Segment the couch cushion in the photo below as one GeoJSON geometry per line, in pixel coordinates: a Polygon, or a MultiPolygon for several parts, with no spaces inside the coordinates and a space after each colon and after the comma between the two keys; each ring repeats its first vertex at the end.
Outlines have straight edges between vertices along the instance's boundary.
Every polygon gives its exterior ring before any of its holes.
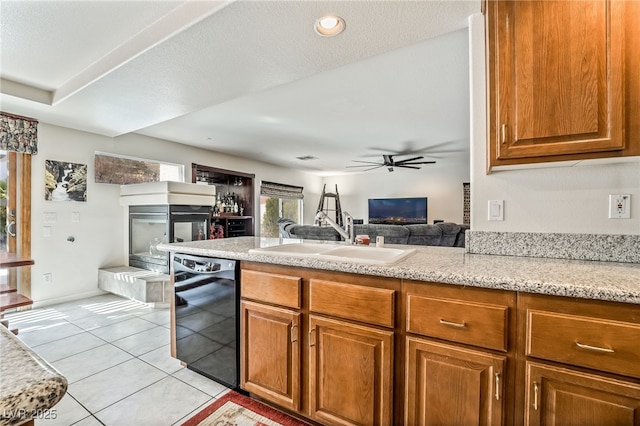
{"type": "Polygon", "coordinates": [[[355,236],[360,235],[367,235],[370,237],[371,243],[374,243],[377,235],[378,235],[376,229],[376,225],[364,224],[355,224],[354,227],[354,234],[355,236]]]}
{"type": "Polygon", "coordinates": [[[340,241],[342,238],[336,230],[329,226],[323,226],[301,225],[295,224],[288,227],[288,231],[292,238],[315,240],[319,240],[340,241]]]}
{"type": "Polygon", "coordinates": [[[437,224],[442,228],[442,238],[440,244],[442,246],[451,247],[455,246],[456,239],[459,233],[461,228],[458,224],[448,222],[447,222],[437,224]]]}
{"type": "Polygon", "coordinates": [[[376,236],[383,236],[386,244],[408,244],[409,231],[404,226],[380,224],[366,224],[364,225],[354,225],[354,235],[369,235],[372,243],[375,243],[376,236]]]}
{"type": "Polygon", "coordinates": [[[456,239],[454,245],[456,247],[465,247],[465,238],[466,238],[465,234],[466,230],[470,230],[470,225],[468,224],[461,224],[460,226],[460,230],[456,237],[456,239]]]}
{"type": "Polygon", "coordinates": [[[291,226],[296,225],[296,224],[293,220],[284,218],[279,218],[277,222],[279,227],[279,231],[280,237],[285,238],[295,238],[291,235],[290,230],[291,226]]]}
{"type": "Polygon", "coordinates": [[[404,226],[409,230],[408,244],[417,245],[423,245],[436,246],[441,245],[442,237],[442,228],[437,224],[433,225],[427,224],[417,224],[413,225],[408,225],[404,226]]]}

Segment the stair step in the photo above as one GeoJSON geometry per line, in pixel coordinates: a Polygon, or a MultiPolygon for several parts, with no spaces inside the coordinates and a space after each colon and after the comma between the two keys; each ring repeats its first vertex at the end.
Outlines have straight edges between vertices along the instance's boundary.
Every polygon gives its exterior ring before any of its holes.
{"type": "Polygon", "coordinates": [[[0,294],[10,293],[15,292],[17,292],[17,289],[15,288],[10,287],[8,284],[0,284],[0,294]]]}
{"type": "Polygon", "coordinates": [[[0,312],[10,309],[23,306],[27,306],[33,304],[33,301],[29,298],[21,294],[17,293],[6,293],[4,294],[0,294],[0,312]]]}

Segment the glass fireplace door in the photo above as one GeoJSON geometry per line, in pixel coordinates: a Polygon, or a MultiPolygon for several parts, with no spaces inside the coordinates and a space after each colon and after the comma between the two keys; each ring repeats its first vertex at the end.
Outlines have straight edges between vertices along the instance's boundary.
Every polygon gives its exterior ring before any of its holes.
{"type": "Polygon", "coordinates": [[[174,206],[170,206],[170,221],[171,225],[170,236],[170,242],[187,242],[208,239],[209,232],[210,212],[210,206],[183,206],[178,205],[174,206]]]}
{"type": "Polygon", "coordinates": [[[131,266],[164,273],[169,273],[169,253],[157,250],[157,244],[164,243],[187,242],[208,239],[208,235],[210,216],[210,206],[170,205],[146,205],[144,206],[130,206],[129,213],[130,238],[129,243],[129,262],[131,266]]]}
{"type": "Polygon", "coordinates": [[[159,272],[168,273],[168,258],[167,253],[157,250],[157,244],[164,242],[169,242],[169,221],[168,206],[131,206],[129,217],[129,231],[130,235],[129,242],[129,264],[132,266],[159,272]]]}

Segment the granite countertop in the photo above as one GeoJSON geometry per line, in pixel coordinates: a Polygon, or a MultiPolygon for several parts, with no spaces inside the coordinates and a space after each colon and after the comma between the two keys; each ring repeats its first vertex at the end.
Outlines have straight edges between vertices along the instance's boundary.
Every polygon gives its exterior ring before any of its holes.
{"type": "MultiPolygon", "coordinates": [[[[275,238],[239,237],[233,238],[157,245],[159,250],[206,256],[353,273],[506,290],[561,296],[640,304],[640,264],[508,256],[469,254],[462,248],[419,246],[386,245],[386,247],[416,249],[415,253],[391,265],[371,265],[348,262],[255,254],[249,253],[250,249],[275,245],[285,242],[297,242],[301,240],[284,240],[275,238]]],[[[308,241],[315,243],[323,243],[319,241],[308,241]]]]}
{"type": "Polygon", "coordinates": [[[53,414],[46,412],[52,407],[63,397],[67,389],[67,381],[65,377],[34,352],[5,327],[0,325],[0,425],[16,425],[24,422],[32,418],[56,418],[53,414]]]}

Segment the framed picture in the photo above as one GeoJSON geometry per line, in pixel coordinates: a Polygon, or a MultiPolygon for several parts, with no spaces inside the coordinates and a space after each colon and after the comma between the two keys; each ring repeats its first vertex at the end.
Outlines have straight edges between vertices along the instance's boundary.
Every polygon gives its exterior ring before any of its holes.
{"type": "Polygon", "coordinates": [[[52,201],[77,201],[86,202],[87,192],[87,165],[75,163],[50,160],[45,160],[45,200],[52,201]]]}

